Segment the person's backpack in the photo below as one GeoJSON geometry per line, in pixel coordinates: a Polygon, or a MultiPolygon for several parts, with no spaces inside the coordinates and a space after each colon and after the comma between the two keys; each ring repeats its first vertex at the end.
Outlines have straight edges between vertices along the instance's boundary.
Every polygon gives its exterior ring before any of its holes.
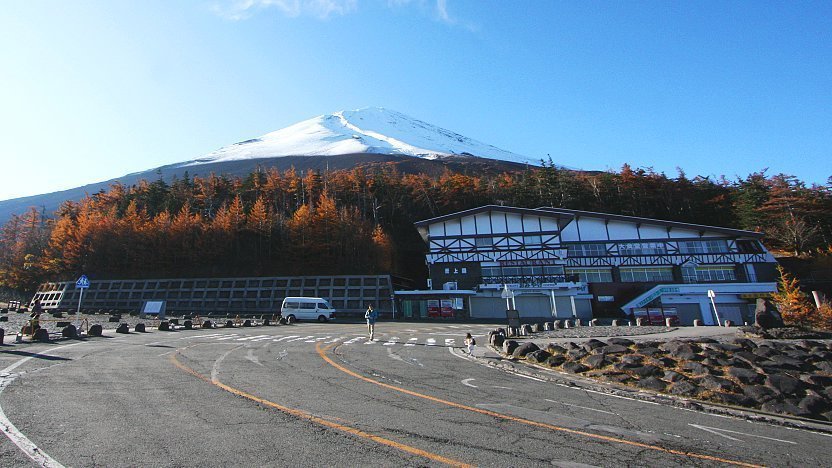
{"type": "Polygon", "coordinates": [[[471,340],[471,345],[476,345],[476,341],[473,337],[471,340]]]}

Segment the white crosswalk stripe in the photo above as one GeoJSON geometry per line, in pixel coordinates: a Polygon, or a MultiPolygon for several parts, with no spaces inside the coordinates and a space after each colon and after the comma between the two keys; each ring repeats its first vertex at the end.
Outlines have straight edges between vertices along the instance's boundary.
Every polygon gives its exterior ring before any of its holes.
{"type": "Polygon", "coordinates": [[[445,345],[448,346],[454,346],[455,344],[455,339],[445,339],[445,345]]]}
{"type": "Polygon", "coordinates": [[[413,337],[415,338],[410,338],[408,341],[404,346],[409,347],[416,346],[416,343],[414,342],[418,341],[418,338],[413,337]]]}
{"type": "Polygon", "coordinates": [[[235,334],[231,334],[231,335],[221,337],[216,340],[218,341],[222,341],[236,338],[239,335],[235,334]]]}
{"type": "Polygon", "coordinates": [[[398,344],[398,342],[400,338],[398,337],[392,337],[385,343],[383,344],[386,346],[392,346],[398,344]]]}
{"type": "Polygon", "coordinates": [[[246,341],[253,340],[257,338],[269,337],[268,336],[270,335],[256,335],[254,336],[250,336],[239,338],[237,338],[237,341],[246,341]]]}
{"type": "Polygon", "coordinates": [[[429,338],[425,341],[427,342],[427,346],[436,346],[436,339],[432,338],[429,338]]]}
{"type": "Polygon", "coordinates": [[[285,341],[288,343],[289,342],[304,340],[315,337],[313,336],[315,335],[308,335],[310,336],[296,338],[285,341]]]}
{"type": "Polygon", "coordinates": [[[278,339],[272,340],[275,342],[279,342],[288,339],[294,338],[298,338],[300,336],[298,335],[290,335],[288,336],[282,337],[278,339]]]}
{"type": "Polygon", "coordinates": [[[326,340],[332,336],[324,336],[326,337],[321,337],[308,340],[305,340],[305,342],[310,343],[326,340]]]}

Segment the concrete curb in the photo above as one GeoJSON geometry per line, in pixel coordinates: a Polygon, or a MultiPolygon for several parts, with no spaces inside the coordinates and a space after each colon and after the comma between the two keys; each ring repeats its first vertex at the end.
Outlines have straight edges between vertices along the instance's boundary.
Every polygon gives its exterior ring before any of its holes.
{"type": "Polygon", "coordinates": [[[736,417],[752,421],[769,423],[781,426],[832,434],[832,422],[827,422],[765,412],[754,409],[736,407],[638,389],[558,371],[525,361],[505,356],[490,344],[485,346],[497,355],[493,358],[471,357],[483,361],[488,366],[566,386],[573,387],[671,406],[689,410],[736,417]]]}

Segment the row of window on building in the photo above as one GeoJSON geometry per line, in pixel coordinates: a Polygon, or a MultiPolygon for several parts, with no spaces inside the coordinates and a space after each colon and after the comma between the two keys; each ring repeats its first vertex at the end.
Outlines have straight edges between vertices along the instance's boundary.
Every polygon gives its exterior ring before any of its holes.
{"type": "MultiPolygon", "coordinates": [[[[582,243],[565,245],[568,257],[601,257],[610,255],[617,250],[617,255],[666,255],[674,250],[681,254],[719,254],[732,252],[726,240],[702,240],[663,242],[582,243]]],[[[475,246],[479,248],[486,248],[515,247],[522,240],[522,244],[528,246],[538,246],[542,244],[542,235],[526,235],[513,237],[481,237],[475,238],[475,246]]],[[[741,253],[761,252],[761,248],[753,241],[737,241],[737,250],[741,253]]]]}
{"type": "MultiPolygon", "coordinates": [[[[587,283],[598,283],[613,282],[612,268],[565,268],[561,266],[522,266],[496,267],[482,267],[482,275],[484,284],[499,283],[506,277],[520,277],[553,276],[576,277],[579,281],[587,283]]],[[[687,283],[731,281],[736,281],[735,265],[682,265],[682,280],[687,283]]],[[[666,282],[674,280],[673,267],[619,267],[620,282],[666,282]]]]}

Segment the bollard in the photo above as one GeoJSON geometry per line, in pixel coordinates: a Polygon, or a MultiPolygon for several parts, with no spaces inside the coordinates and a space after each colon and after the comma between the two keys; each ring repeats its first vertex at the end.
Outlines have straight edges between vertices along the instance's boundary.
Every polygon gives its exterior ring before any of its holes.
{"type": "Polygon", "coordinates": [[[572,328],[572,324],[570,320],[566,319],[568,320],[564,320],[564,328],[567,329],[572,328]]]}
{"type": "Polygon", "coordinates": [[[8,316],[2,315],[4,316],[0,316],[0,321],[4,322],[8,321],[8,316]]]}
{"type": "Polygon", "coordinates": [[[598,326],[599,322],[598,319],[591,319],[591,322],[590,320],[589,324],[591,327],[596,326],[598,326]]]}
{"type": "Polygon", "coordinates": [[[98,336],[98,337],[102,336],[103,332],[103,328],[100,324],[95,324],[90,327],[88,331],[88,336],[98,336]]]}
{"type": "Polygon", "coordinates": [[[190,330],[193,329],[193,322],[190,320],[185,320],[184,323],[184,327],[186,330],[190,330]]]}
{"type": "Polygon", "coordinates": [[[269,318],[265,318],[264,320],[263,318],[263,326],[270,326],[271,324],[270,320],[269,318]]]}
{"type": "Polygon", "coordinates": [[[126,323],[122,323],[116,328],[116,333],[125,334],[129,334],[129,325],[126,323]]]}
{"type": "Polygon", "coordinates": [[[170,323],[167,321],[162,321],[159,323],[158,330],[163,331],[170,331],[170,323]]]}
{"type": "Polygon", "coordinates": [[[66,338],[75,339],[79,338],[78,337],[78,332],[76,328],[72,323],[65,325],[62,329],[62,336],[66,338]]]}
{"type": "Polygon", "coordinates": [[[205,320],[202,324],[201,328],[204,329],[213,329],[214,327],[213,323],[209,320],[205,320]]]}
{"type": "Polygon", "coordinates": [[[639,317],[637,318],[636,319],[636,326],[640,327],[644,325],[644,318],[640,317],[639,317]]]}
{"type": "Polygon", "coordinates": [[[734,324],[732,320],[725,319],[723,323],[725,327],[732,327],[734,324]]]}
{"type": "Polygon", "coordinates": [[[582,322],[581,319],[576,318],[574,321],[574,324],[576,328],[582,326],[582,322]]]}
{"type": "Polygon", "coordinates": [[[665,318],[665,326],[667,327],[671,327],[672,325],[672,319],[670,318],[665,318]]]}
{"type": "Polygon", "coordinates": [[[563,327],[563,322],[560,320],[555,320],[553,323],[555,329],[562,329],[563,327]]]}
{"type": "Polygon", "coordinates": [[[231,320],[227,320],[225,326],[227,328],[234,328],[234,322],[231,320]]]}
{"type": "Polygon", "coordinates": [[[619,320],[617,319],[613,319],[611,325],[615,327],[618,327],[619,325],[619,320]]]}
{"type": "Polygon", "coordinates": [[[246,319],[243,324],[243,327],[251,327],[252,325],[252,321],[250,319],[246,319]]]}
{"type": "Polygon", "coordinates": [[[5,330],[2,328],[0,328],[0,345],[2,345],[4,344],[4,340],[5,330]]]}
{"type": "Polygon", "coordinates": [[[146,327],[144,323],[138,323],[137,325],[136,323],[135,330],[136,332],[145,333],[146,331],[146,327]]]}
{"type": "Polygon", "coordinates": [[[697,327],[702,326],[702,321],[699,319],[694,319],[693,324],[694,327],[697,327]]]}

